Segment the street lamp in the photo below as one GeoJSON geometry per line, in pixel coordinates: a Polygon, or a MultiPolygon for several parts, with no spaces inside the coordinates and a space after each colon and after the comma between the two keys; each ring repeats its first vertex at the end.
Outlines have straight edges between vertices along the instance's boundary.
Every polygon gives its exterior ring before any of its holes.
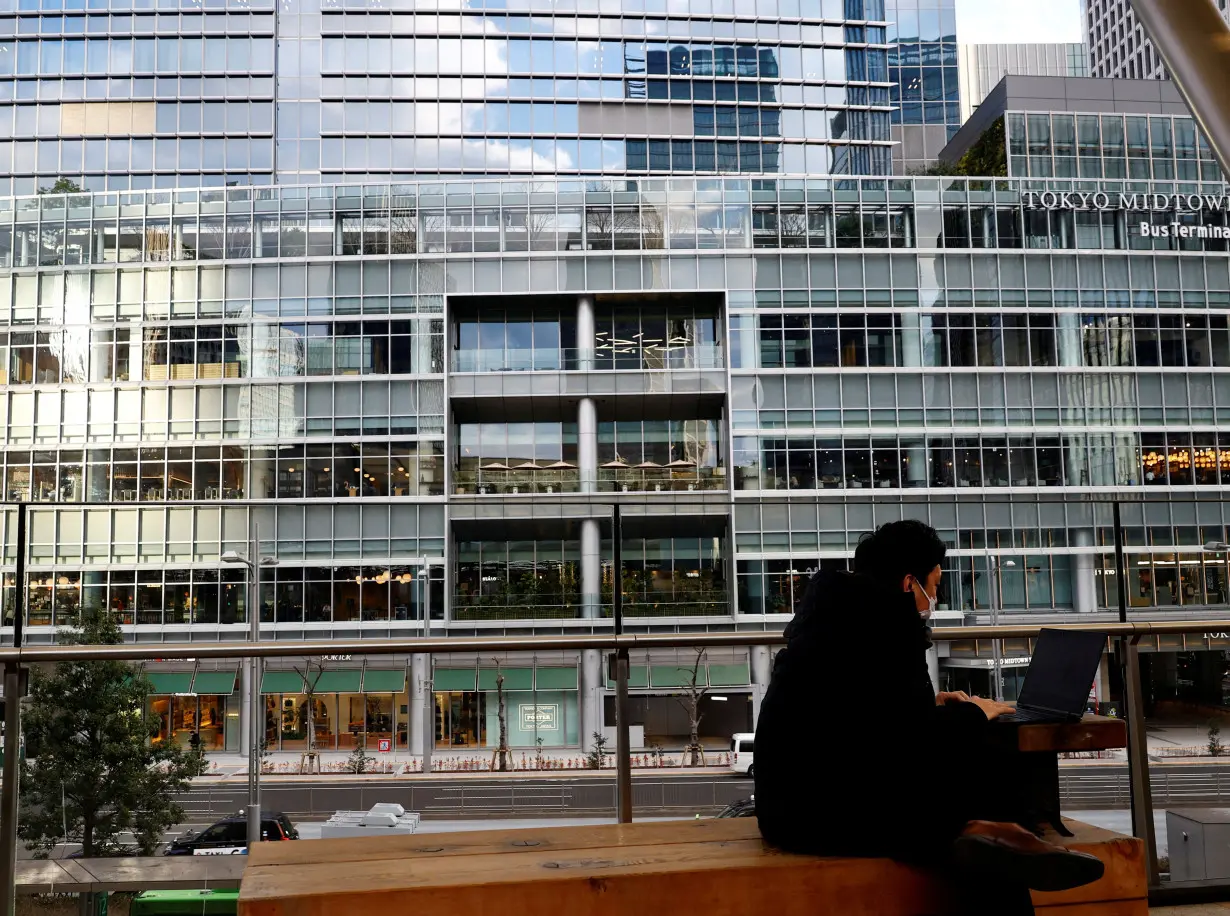
{"type": "MultiPolygon", "coordinates": [[[[249,777],[248,781],[249,797],[247,809],[248,828],[247,833],[249,851],[260,841],[261,833],[260,789],[260,746],[262,742],[264,717],[261,713],[260,672],[261,666],[259,657],[253,656],[248,659],[249,681],[249,777]]],[[[231,549],[220,554],[221,563],[243,564],[249,571],[249,589],[248,610],[250,637],[252,643],[260,642],[259,607],[260,568],[278,566],[276,557],[260,557],[259,552],[259,540],[255,525],[253,524],[247,557],[231,549]]]]}
{"type": "MultiPolygon", "coordinates": [[[[1012,560],[1006,560],[1000,563],[997,555],[991,554],[987,557],[993,575],[990,577],[991,623],[993,627],[998,625],[998,618],[1000,606],[1000,589],[1002,582],[1002,567],[1014,568],[1017,564],[1012,560]]],[[[992,639],[994,678],[994,686],[995,700],[1003,702],[1003,692],[1001,646],[1000,639],[992,639]]]]}

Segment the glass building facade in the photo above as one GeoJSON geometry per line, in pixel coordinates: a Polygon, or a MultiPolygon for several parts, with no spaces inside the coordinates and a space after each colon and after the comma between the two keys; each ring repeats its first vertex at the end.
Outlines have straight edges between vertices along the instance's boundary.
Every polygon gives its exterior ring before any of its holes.
{"type": "Polygon", "coordinates": [[[615,4],[590,0],[562,2],[350,4],[304,0],[276,8],[271,0],[191,6],[151,0],[7,0],[0,12],[0,193],[28,194],[63,177],[93,191],[331,181],[386,181],[433,174],[803,173],[888,174],[891,148],[889,48],[883,0],[640,0],[615,4]]]}
{"type": "MultiPolygon", "coordinates": [[[[809,570],[846,564],[861,533],[902,515],[928,519],[952,546],[941,601],[949,615],[1105,613],[1118,604],[1108,497],[1125,498],[1129,607],[1146,614],[1226,604],[1227,559],[1200,546],[1227,539],[1230,508],[1218,500],[1230,482],[1230,268],[1223,185],[1191,180],[685,177],[578,181],[468,181],[47,195],[0,199],[0,313],[5,423],[0,468],[8,498],[31,503],[28,640],[49,641],[85,607],[109,609],[138,640],[241,638],[257,612],[266,638],[606,629],[617,583],[632,630],[781,626],[809,570]],[[258,608],[249,608],[244,568],[219,564],[223,550],[245,551],[250,521],[279,565],[261,575],[258,608]],[[623,505],[622,569],[612,569],[610,506],[623,505]],[[1081,208],[1097,188],[1106,206],[1081,208]]],[[[491,743],[490,659],[331,661],[313,718],[323,747],[421,747],[425,702],[434,705],[436,747],[464,749],[491,743]]],[[[516,676],[518,735],[573,746],[600,724],[607,689],[598,656],[508,658],[516,676]]],[[[152,710],[167,741],[207,727],[210,747],[230,748],[235,682],[222,673],[172,667],[152,710]]],[[[720,726],[746,727],[768,673],[768,653],[731,650],[704,660],[709,681],[738,700],[720,726]]],[[[632,661],[646,673],[636,686],[648,734],[671,735],[666,696],[691,659],[649,653],[632,661]]],[[[306,695],[290,667],[265,683],[268,735],[286,750],[304,741],[306,695]]],[[[13,564],[13,509],[4,516],[8,569],[13,564]]]]}

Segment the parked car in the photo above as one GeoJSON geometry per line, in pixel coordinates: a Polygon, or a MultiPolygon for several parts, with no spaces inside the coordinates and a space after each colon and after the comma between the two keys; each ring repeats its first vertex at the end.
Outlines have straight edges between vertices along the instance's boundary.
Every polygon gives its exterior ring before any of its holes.
{"type": "Polygon", "coordinates": [[[716,815],[717,818],[752,817],[756,816],[754,800],[754,795],[748,799],[739,800],[729,805],[716,815]]]}
{"type": "Polygon", "coordinates": [[[753,733],[737,733],[731,736],[731,761],[730,765],[733,772],[754,776],[753,758],[755,737],[753,733]]]}
{"type": "MultiPolygon", "coordinates": [[[[189,832],[175,839],[167,848],[165,855],[212,855],[245,854],[247,850],[247,814],[242,812],[236,815],[225,818],[199,832],[189,832]]],[[[262,815],[261,840],[283,841],[299,839],[299,833],[285,814],[268,812],[262,815]]]]}

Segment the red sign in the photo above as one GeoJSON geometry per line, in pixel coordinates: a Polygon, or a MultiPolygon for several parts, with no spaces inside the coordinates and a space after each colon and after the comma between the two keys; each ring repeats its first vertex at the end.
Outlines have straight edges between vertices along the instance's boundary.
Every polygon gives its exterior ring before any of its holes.
{"type": "Polygon", "coordinates": [[[391,739],[378,739],[378,752],[391,752],[391,739]]]}

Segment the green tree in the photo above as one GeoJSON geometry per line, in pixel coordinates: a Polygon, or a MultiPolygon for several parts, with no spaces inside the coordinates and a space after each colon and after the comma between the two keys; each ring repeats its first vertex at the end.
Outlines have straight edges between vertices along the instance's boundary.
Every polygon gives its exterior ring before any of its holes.
{"type": "Polygon", "coordinates": [[[915,176],[966,177],[1005,177],[1007,173],[1006,142],[1004,119],[1001,117],[991,124],[956,162],[940,160],[927,166],[910,170],[910,174],[915,176]]]}
{"type": "Polygon", "coordinates": [[[83,193],[84,189],[76,182],[71,179],[60,177],[50,187],[39,187],[39,194],[62,194],[83,193]]]}
{"type": "MultiPolygon", "coordinates": [[[[154,854],[166,830],[184,819],[184,809],[172,799],[174,794],[188,790],[193,764],[189,753],[169,740],[152,745],[150,739],[158,729],[142,715],[150,685],[141,670],[120,660],[59,662],[50,672],[32,671],[29,705],[22,719],[28,744],[41,750],[37,760],[22,763],[19,835],[28,848],[45,855],[60,842],[81,843],[85,857],[113,854],[121,849],[121,833],[132,832],[140,854],[154,854]]],[[[79,628],[61,632],[60,642],[79,645],[119,644],[122,638],[118,625],[105,611],[83,611],[79,628]]]]}

